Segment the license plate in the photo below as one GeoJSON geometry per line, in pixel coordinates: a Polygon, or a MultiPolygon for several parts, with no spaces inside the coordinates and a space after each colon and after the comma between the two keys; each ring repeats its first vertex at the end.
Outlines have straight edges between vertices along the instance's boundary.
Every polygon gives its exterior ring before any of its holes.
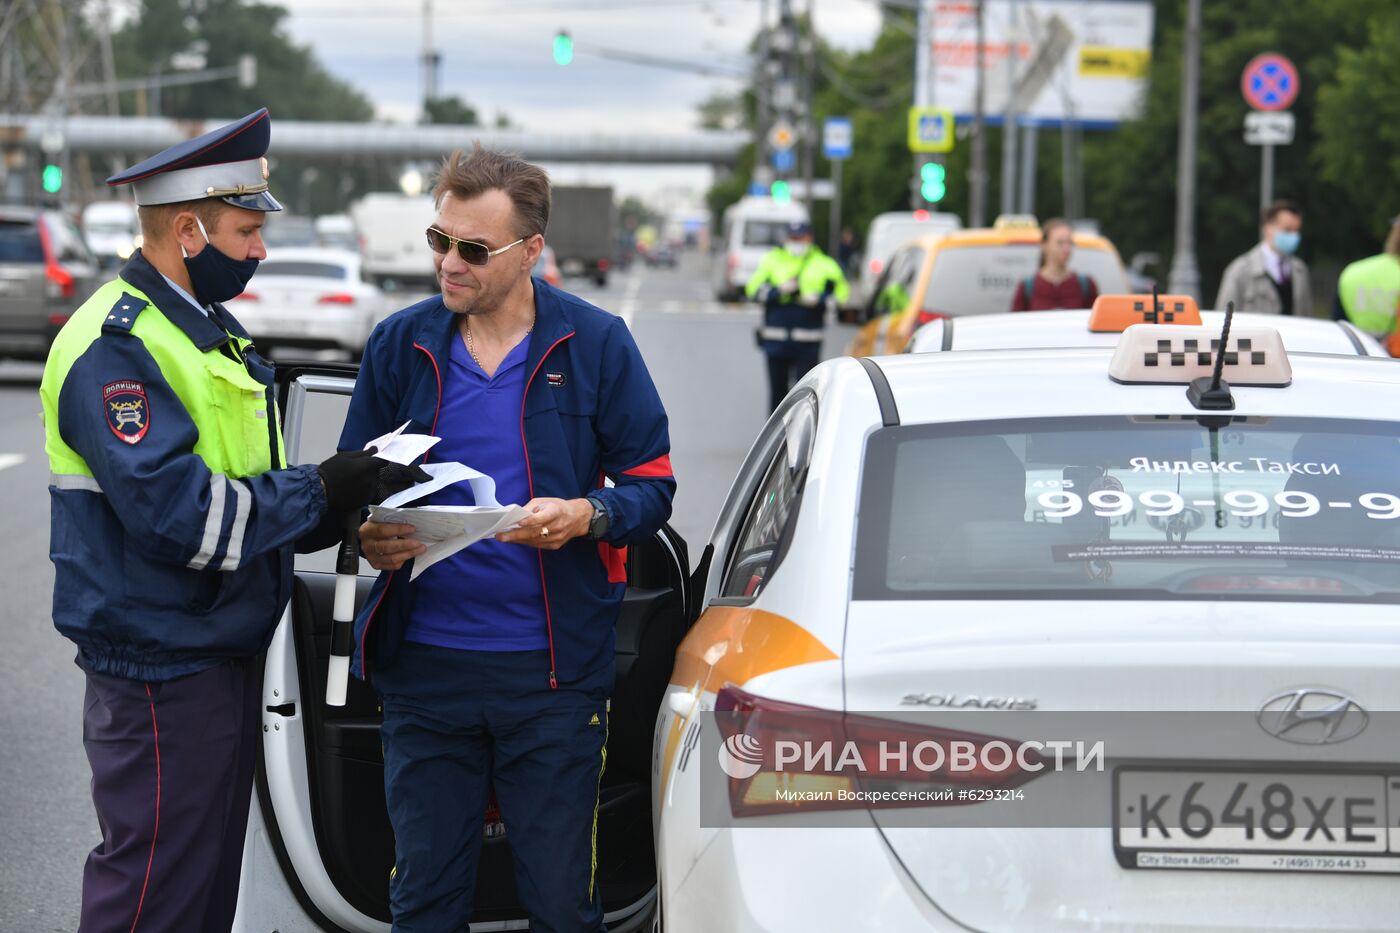
{"type": "Polygon", "coordinates": [[[583,273],[584,269],[584,264],[581,260],[575,259],[567,259],[561,265],[561,270],[563,274],[570,275],[577,275],[583,273]]]}
{"type": "Polygon", "coordinates": [[[1400,873],[1400,774],[1261,771],[1162,770],[1122,768],[1115,773],[1114,848],[1120,865],[1130,868],[1366,873],[1400,873]]]}

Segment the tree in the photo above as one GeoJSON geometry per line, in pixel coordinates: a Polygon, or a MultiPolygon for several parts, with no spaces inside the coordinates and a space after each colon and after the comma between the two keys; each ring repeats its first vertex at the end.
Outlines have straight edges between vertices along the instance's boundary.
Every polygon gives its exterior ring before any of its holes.
{"type": "Polygon", "coordinates": [[[456,95],[431,99],[425,104],[426,122],[430,124],[441,124],[471,126],[479,125],[478,112],[456,95]]]}
{"type": "MultiPolygon", "coordinates": [[[[119,78],[130,78],[171,71],[170,58],[199,42],[205,46],[208,69],[235,65],[244,53],[257,57],[258,80],[254,88],[242,88],[234,79],[165,89],[160,93],[161,115],[189,119],[238,116],[270,104],[276,118],[307,120],[365,121],[373,118],[374,107],[362,93],[328,74],[308,49],[295,44],[282,28],[288,12],[281,6],[241,0],[205,0],[201,15],[191,14],[189,0],[142,0],[136,16],[112,37],[119,78]]],[[[130,99],[122,111],[131,113],[137,102],[130,99]]]]}
{"type": "Polygon", "coordinates": [[[1393,58],[1400,47],[1400,9],[1373,12],[1366,24],[1367,43],[1340,49],[1335,81],[1319,90],[1317,109],[1318,142],[1313,158],[1325,181],[1345,191],[1358,229],[1378,239],[1384,236],[1400,206],[1400,78],[1395,71],[1393,58]]]}
{"type": "MultiPolygon", "coordinates": [[[[256,56],[258,80],[254,88],[242,88],[234,79],[163,89],[159,96],[161,115],[189,119],[233,118],[267,105],[275,119],[365,122],[374,116],[373,104],[359,91],[330,75],[306,48],[295,44],[282,28],[288,14],[284,7],[247,0],[203,0],[199,16],[190,0],[142,0],[135,15],[113,38],[118,78],[134,78],[171,70],[171,57],[194,48],[205,48],[206,68],[234,66],[244,53],[256,56]]],[[[351,154],[340,160],[277,157],[275,137],[271,154],[273,190],[285,204],[318,212],[339,212],[357,193],[397,188],[396,169],[385,164],[356,158],[351,154]]],[[[123,113],[141,112],[153,102],[149,95],[128,94],[123,102],[123,113]]]]}

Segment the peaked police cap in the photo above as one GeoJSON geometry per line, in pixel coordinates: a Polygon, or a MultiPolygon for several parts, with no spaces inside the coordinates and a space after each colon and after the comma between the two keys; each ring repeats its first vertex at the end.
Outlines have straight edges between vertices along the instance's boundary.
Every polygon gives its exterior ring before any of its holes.
{"type": "Polygon", "coordinates": [[[198,137],[175,145],[107,179],[108,186],[132,184],[138,206],[149,206],[212,198],[218,198],[234,206],[255,211],[278,211],[283,207],[268,191],[266,154],[270,140],[270,117],[267,109],[263,108],[238,120],[198,137]]]}

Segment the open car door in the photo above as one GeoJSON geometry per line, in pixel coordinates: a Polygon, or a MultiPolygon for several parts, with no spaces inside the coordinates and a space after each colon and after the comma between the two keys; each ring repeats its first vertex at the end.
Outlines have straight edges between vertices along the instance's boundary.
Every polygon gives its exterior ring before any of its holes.
{"type": "MultiPolygon", "coordinates": [[[[330,641],[335,548],[298,556],[293,596],[267,652],[263,697],[261,755],[244,859],[236,931],[388,931],[388,888],[395,842],[385,808],[379,698],[368,685],[352,677],[345,707],[327,707],[325,690],[330,641]]],[[[628,588],[617,628],[617,679],[612,699],[606,770],[601,782],[597,837],[598,877],[608,929],[622,931],[649,926],[656,897],[650,801],[652,731],[678,646],[695,614],[685,542],[667,525],[645,545],[628,548],[628,588]]],[[[288,463],[318,462],[334,452],[354,385],[354,364],[316,364],[279,367],[288,463]]],[[[508,820],[488,809],[472,924],[472,930],[529,929],[515,889],[508,820]]],[[[362,604],[376,573],[361,560],[356,607],[362,604]]]]}

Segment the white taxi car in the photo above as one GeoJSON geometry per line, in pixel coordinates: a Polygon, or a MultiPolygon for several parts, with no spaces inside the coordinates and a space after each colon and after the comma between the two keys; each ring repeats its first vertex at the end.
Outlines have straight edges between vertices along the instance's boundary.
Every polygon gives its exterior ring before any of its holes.
{"type": "MultiPolygon", "coordinates": [[[[1100,295],[1095,310],[1061,310],[936,319],[920,326],[904,349],[909,353],[937,352],[942,350],[1031,348],[1114,347],[1122,330],[1133,323],[1149,323],[1151,299],[1148,295],[1100,295]],[[1112,323],[1095,324],[1094,318],[1112,318],[1112,323]],[[1131,305],[1138,305],[1141,310],[1133,311],[1131,305]]],[[[1348,321],[1238,312],[1233,317],[1237,326],[1262,326],[1275,328],[1281,335],[1286,349],[1349,355],[1385,357],[1389,355],[1375,338],[1354,326],[1348,321]]],[[[1220,331],[1224,317],[1224,311],[1193,311],[1201,325],[1220,331]]],[[[1191,297],[1160,295],[1157,302],[1197,309],[1191,297]]]]}
{"type": "Polygon", "coordinates": [[[652,780],[661,922],[666,931],[947,930],[1370,930],[1394,928],[1400,901],[1400,747],[1393,722],[1400,699],[1400,369],[1389,360],[1285,350],[1278,331],[1236,322],[1226,341],[1221,385],[1213,385],[1218,327],[1136,325],[1113,337],[1114,348],[972,351],[826,361],[805,377],[764,427],[732,487],[698,572],[702,613],[682,643],[655,730],[652,780]],[[951,716],[985,762],[998,742],[1026,739],[1025,714],[1129,717],[1126,738],[1102,748],[1088,799],[1068,775],[1029,766],[865,773],[785,771],[780,742],[846,736],[848,747],[932,734],[921,715],[951,716]],[[1037,817],[1021,820],[996,793],[1041,800],[1037,817]],[[874,785],[894,795],[863,798],[849,791],[874,785]],[[1195,739],[1216,741],[1210,754],[1187,753],[1195,739]],[[904,793],[970,791],[969,800],[904,793]],[[1045,811],[1063,795],[1065,814],[1045,811]],[[738,712],[742,731],[722,728],[738,712]]]}

